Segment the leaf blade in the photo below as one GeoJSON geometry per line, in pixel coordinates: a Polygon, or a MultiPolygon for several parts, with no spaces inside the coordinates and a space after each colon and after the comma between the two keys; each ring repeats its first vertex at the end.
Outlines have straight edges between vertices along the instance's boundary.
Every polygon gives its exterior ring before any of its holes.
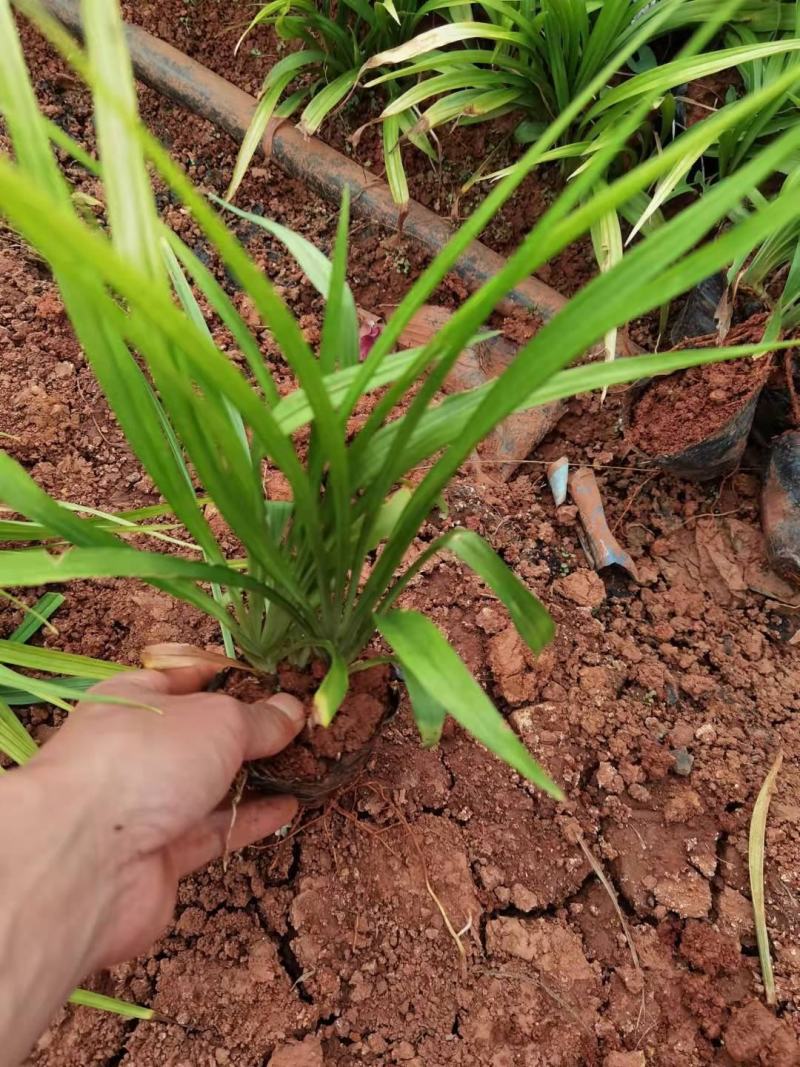
{"type": "Polygon", "coordinates": [[[321,684],[314,695],[313,702],[315,720],[326,728],[331,724],[347,693],[349,681],[347,666],[342,658],[334,650],[331,654],[328,670],[321,684]]]}
{"type": "Polygon", "coordinates": [[[446,719],[446,708],[432,696],[416,678],[412,672],[406,667],[403,673],[404,681],[412,707],[412,711],[419,733],[424,748],[433,748],[439,743],[446,719]]]}
{"type": "Polygon", "coordinates": [[[426,617],[416,612],[399,610],[376,618],[377,627],[394,651],[404,669],[408,670],[435,701],[442,705],[469,733],[521,774],[556,800],[562,800],[565,795],[533,758],[517,736],[506,723],[437,627],[426,617]]]}

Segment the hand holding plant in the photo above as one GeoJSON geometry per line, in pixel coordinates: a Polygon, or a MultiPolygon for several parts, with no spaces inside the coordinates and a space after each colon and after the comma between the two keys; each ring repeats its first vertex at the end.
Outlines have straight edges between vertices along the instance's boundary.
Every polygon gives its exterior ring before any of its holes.
{"type": "MultiPolygon", "coordinates": [[[[52,499],[10,455],[0,454],[0,500],[15,516],[0,524],[0,537],[18,547],[0,552],[0,586],[27,588],[107,577],[144,580],[218,620],[228,656],[241,658],[264,675],[283,662],[325,664],[313,707],[317,721],[329,725],[345,697],[350,679],[376,655],[401,670],[422,740],[435,745],[448,713],[518,772],[559,800],[562,795],[510,727],[436,625],[402,606],[405,591],[437,553],[448,552],[481,577],[534,651],[552,636],[553,624],[534,594],[476,532],[427,522],[469,454],[507,415],[551,400],[709,361],[764,352],[770,344],[695,350],[569,367],[604,337],[784,232],[797,219],[796,191],[790,182],[771,199],[752,194],[800,152],[800,129],[787,127],[683,212],[646,233],[624,258],[611,230],[617,213],[720,139],[796,91],[800,73],[793,64],[647,158],[618,173],[612,166],[673,82],[646,72],[603,92],[659,23],[687,7],[707,20],[685,46],[691,58],[726,17],[717,4],[664,0],[645,21],[628,27],[626,3],[607,4],[622,18],[621,42],[601,52],[544,118],[548,125],[409,291],[362,363],[354,298],[347,285],[348,191],[329,260],[296,234],[257,219],[289,247],[326,300],[320,346],[312,350],[289,307],[235,238],[225,205],[197,190],[140,123],[117,2],[82,0],[86,53],[31,0],[18,0],[92,88],[99,159],[92,159],[39,109],[24,63],[9,0],[0,0],[0,110],[14,153],[0,158],[0,216],[35,248],[53,272],[78,339],[133,452],[163,499],[152,508],[114,514],[52,499]],[[429,344],[407,354],[394,351],[404,330],[456,262],[537,165],[570,142],[577,124],[593,115],[605,123],[585,161],[495,277],[467,300],[429,344]],[[605,268],[523,347],[498,379],[442,399],[442,387],[461,354],[513,286],[588,232],[598,235],[605,268]],[[95,172],[103,187],[104,225],[86,225],[50,142],[95,172]],[[151,187],[154,174],[182,206],[213,255],[210,267],[161,222],[151,187]],[[236,311],[228,279],[246,295],[297,387],[283,396],[259,340],[236,311]],[[276,471],[291,488],[290,499],[272,499],[264,487],[276,471]],[[229,336],[224,349],[213,342],[224,326],[229,336]]],[[[24,927],[6,913],[4,935],[22,961],[7,968],[30,1014],[14,1031],[17,1044],[36,1029],[43,991],[61,998],[92,965],[138,949],[164,918],[179,871],[219,853],[229,817],[213,811],[242,761],[273,750],[297,729],[276,716],[263,720],[224,697],[188,697],[183,680],[155,696],[141,688],[142,675],[129,675],[83,697],[78,713],[31,767],[0,782],[24,832],[11,851],[11,868],[31,876],[31,914],[47,915],[58,937],[49,946],[70,972],[53,974],[48,958],[25,956],[24,927]],[[143,915],[136,925],[115,925],[110,903],[133,898],[143,915]],[[99,894],[86,851],[108,863],[111,898],[99,894]],[[59,862],[69,875],[67,897],[48,875],[59,862]],[[76,920],[75,900],[91,909],[89,929],[76,920]],[[53,812],[52,794],[72,797],[53,812]]],[[[45,699],[71,712],[79,682],[104,679],[124,668],[25,644],[0,640],[0,749],[23,764],[36,748],[8,705],[45,699]]],[[[240,812],[230,843],[233,848],[290,816],[294,803],[270,801],[240,812]]]]}
{"type": "MultiPolygon", "coordinates": [[[[610,365],[566,366],[619,325],[678,295],[796,217],[796,204],[789,188],[705,244],[731,210],[800,147],[800,129],[788,130],[685,212],[666,223],[588,285],[523,347],[499,379],[441,400],[440,389],[459,356],[512,286],[669,171],[684,154],[776,98],[800,77],[792,67],[767,86],[687,132],[682,140],[606,185],[600,180],[661,89],[653,85],[547,211],[494,278],[469,298],[425,348],[400,355],[393,350],[402,332],[471,242],[648,34],[641,29],[595,74],[466,223],[411,289],[362,363],[354,298],[346,283],[348,212],[347,191],[330,262],[299,236],[277,229],[327,300],[318,352],[311,349],[292,313],[216,211],[141,125],[117,5],[104,0],[83,0],[87,55],[28,0],[23,3],[93,88],[100,160],[91,161],[43,118],[33,94],[7,0],[0,0],[0,103],[14,146],[15,160],[0,158],[0,211],[51,265],[78,338],[134,452],[164,498],[163,510],[187,531],[179,540],[127,518],[66,507],[46,495],[11,457],[0,453],[0,500],[30,521],[12,523],[8,539],[40,547],[0,552],[0,584],[20,587],[98,577],[141,578],[217,618],[228,650],[266,673],[287,659],[301,666],[320,658],[328,669],[313,700],[316,720],[330,724],[377,633],[402,671],[423,741],[437,742],[447,713],[526,778],[560,799],[561,793],[521,743],[438,628],[421,614],[398,606],[405,590],[435,553],[448,552],[479,575],[505,607],[524,641],[536,652],[552,637],[552,621],[531,591],[474,531],[448,527],[426,545],[417,538],[450,482],[478,443],[510,413],[564,396],[694,364],[764,350],[766,345],[638,357],[610,365]],[[216,252],[220,278],[226,269],[247,294],[297,382],[295,391],[282,398],[259,345],[215,274],[162,223],[155,209],[149,167],[170,187],[216,252]],[[50,147],[51,138],[96,169],[104,182],[109,232],[89,227],[78,212],[50,147]],[[241,355],[244,372],[214,343],[197,296],[229,331],[241,355]],[[204,504],[209,497],[242,550],[231,558],[208,524],[204,504]],[[290,501],[270,499],[264,488],[266,469],[279,470],[292,491],[290,501]],[[366,415],[351,431],[355,410],[366,415]]],[[[67,707],[74,690],[27,678],[25,684],[67,707]]],[[[0,649],[0,681],[14,682],[12,665],[24,665],[17,647],[0,649]]]]}
{"type": "Polygon", "coordinates": [[[178,879],[218,857],[267,836],[290,822],[298,807],[291,797],[257,798],[240,804],[233,819],[231,806],[221,806],[243,761],[275,754],[293,739],[305,721],[304,707],[284,693],[256,705],[245,705],[223,694],[199,692],[215,669],[197,668],[126,673],[94,688],[95,702],[79,705],[65,725],[23,769],[0,780],[0,805],[15,818],[4,820],[0,840],[4,863],[0,884],[4,905],[0,921],[3,967],[0,977],[0,1026],[4,1065],[19,1062],[58,1006],[85,975],[144,952],[162,932],[173,913],[178,879]],[[159,712],[102,702],[103,697],[126,699],[157,708],[159,712]]]}

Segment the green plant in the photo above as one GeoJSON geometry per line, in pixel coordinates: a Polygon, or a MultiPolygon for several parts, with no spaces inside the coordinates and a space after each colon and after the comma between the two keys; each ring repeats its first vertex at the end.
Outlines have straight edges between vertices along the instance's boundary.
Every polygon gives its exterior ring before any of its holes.
{"type": "MultiPolygon", "coordinates": [[[[739,98],[780,82],[782,87],[762,110],[725,125],[719,135],[710,131],[705,144],[687,152],[657,184],[652,193],[628,216],[633,225],[629,241],[647,222],[661,222],[660,208],[672,197],[688,189],[686,179],[692,168],[700,164],[702,168],[701,194],[721,178],[731,174],[782,132],[796,125],[800,98],[790,73],[800,67],[800,53],[795,49],[800,37],[800,2],[785,4],[782,28],[790,30],[789,34],[756,34],[748,25],[737,24],[728,31],[725,42],[731,46],[757,49],[766,44],[788,43],[791,49],[757,56],[738,65],[743,90],[731,85],[719,112],[726,112],[739,98]]],[[[741,286],[754,290],[764,303],[775,310],[773,331],[795,328],[800,321],[800,224],[796,218],[780,231],[740,252],[728,268],[728,280],[734,291],[741,286]],[[780,274],[785,274],[783,292],[776,298],[769,291],[780,274]]],[[[800,179],[800,159],[792,153],[779,168],[786,173],[782,191],[796,190],[800,179]]],[[[733,220],[745,217],[751,203],[763,204],[770,194],[754,188],[731,214],[733,220]]]]}
{"type": "MultiPolygon", "coordinates": [[[[743,286],[756,292],[759,297],[774,312],[774,332],[794,330],[800,323],[800,216],[796,216],[781,231],[771,235],[748,251],[743,250],[728,269],[728,280],[734,291],[743,286]],[[777,296],[769,291],[770,284],[783,279],[782,290],[777,296]]],[[[800,169],[796,169],[783,182],[783,192],[797,195],[800,188],[800,169]]],[[[752,191],[747,200],[752,204],[763,204],[768,199],[757,191],[752,191]]],[[[733,216],[739,219],[747,214],[747,208],[743,206],[733,216]]]]}
{"type": "MultiPolygon", "coordinates": [[[[518,3],[495,0],[477,5],[481,20],[454,21],[447,34],[453,40],[474,42],[479,46],[466,52],[440,50],[432,34],[422,34],[406,47],[374,55],[369,66],[396,65],[414,57],[413,66],[397,68],[372,80],[368,85],[388,84],[395,79],[436,72],[434,76],[424,78],[384,108],[384,117],[412,102],[416,106],[435,99],[419,120],[418,129],[430,129],[452,119],[490,118],[513,110],[522,116],[515,135],[521,143],[534,142],[549,123],[580,94],[635,35],[641,40],[640,49],[645,49],[656,34],[665,32],[665,20],[658,7],[645,0],[607,0],[599,5],[580,0],[522,0],[518,3]],[[652,26],[652,33],[642,40],[641,30],[652,26]],[[493,76],[485,87],[481,84],[488,70],[493,76]]],[[[573,130],[567,130],[564,139],[572,140],[573,130]]]]}
{"type": "MultiPolygon", "coordinates": [[[[355,304],[345,281],[348,213],[346,193],[331,263],[289,230],[281,232],[327,298],[319,353],[311,351],[290,311],[218,214],[141,124],[117,5],[106,0],[83,0],[87,55],[31,1],[23,6],[92,86],[100,159],[95,165],[103,179],[109,229],[87,226],[52,155],[49,138],[71,143],[42,118],[28,78],[8,0],[0,0],[0,105],[13,143],[15,159],[0,158],[0,213],[51,264],[74,329],[129,442],[188,536],[157,551],[137,547],[131,520],[77,512],[48,497],[10,456],[0,453],[0,498],[19,515],[16,540],[31,547],[0,552],[0,585],[26,587],[108,576],[140,578],[217,618],[229,646],[264,671],[290,655],[299,663],[320,655],[329,667],[313,701],[319,722],[330,723],[377,630],[406,677],[416,720],[426,744],[437,741],[447,712],[514,768],[557,798],[561,794],[504,721],[437,627],[421,614],[397,607],[405,587],[432,555],[448,550],[479,574],[505,604],[524,641],[537,650],[551,637],[553,623],[530,591],[475,533],[455,528],[434,539],[409,567],[406,555],[450,480],[480,440],[511,412],[564,396],[702,362],[763,351],[766,345],[673,353],[563,369],[611,329],[686,289],[759,240],[777,232],[796,212],[788,192],[760,205],[713,242],[696,243],[800,145],[800,128],[787,131],[695,205],[642,240],[633,252],[590,283],[524,347],[498,380],[437,402],[440,387],[459,355],[507,290],[671,168],[677,157],[673,146],[605,186],[597,179],[639,118],[635,114],[560,196],[494,278],[469,298],[433,340],[420,350],[396,355],[393,348],[402,331],[461,254],[587,102],[576,98],[488,197],[411,289],[361,364],[355,304]],[[271,331],[299,387],[281,398],[258,345],[212,272],[158,219],[147,169],[148,163],[181,200],[271,331]],[[243,373],[215,346],[194,296],[196,289],[228,328],[247,364],[243,373]],[[209,497],[242,546],[241,556],[227,559],[206,520],[203,505],[209,497]],[[281,470],[293,492],[290,503],[265,497],[263,476],[266,463],[281,470]],[[368,414],[356,432],[347,428],[355,407],[371,394],[368,414]],[[423,461],[429,469],[413,489],[403,481],[423,461]]],[[[729,114],[706,120],[720,127],[768,104],[783,85],[778,82],[737,103],[729,114]]],[[[592,98],[610,74],[605,67],[583,93],[592,98]]]]}
{"type": "MultiPolygon", "coordinates": [[[[402,44],[416,34],[422,21],[441,6],[436,0],[406,0],[396,5],[394,0],[272,0],[257,11],[236,48],[257,25],[272,25],[281,41],[301,46],[280,59],[270,70],[263,83],[258,105],[239,152],[227,196],[233,198],[272,117],[292,116],[304,104],[298,125],[307,135],[312,135],[356,87],[363,65],[375,54],[402,44]]],[[[403,211],[408,202],[408,189],[401,154],[401,138],[405,136],[419,149],[435,160],[436,154],[427,135],[409,132],[417,118],[411,107],[393,115],[382,123],[386,175],[394,198],[403,211]]],[[[399,93],[395,83],[389,87],[389,98],[399,93]]],[[[467,9],[467,3],[452,6],[467,9]]]]}
{"type": "MultiPolygon", "coordinates": [[[[676,115],[675,90],[686,82],[743,64],[765,62],[778,69],[800,46],[800,39],[783,37],[768,41],[757,39],[745,22],[738,38],[729,48],[701,52],[725,18],[723,5],[695,37],[695,45],[668,62],[657,63],[651,45],[668,33],[695,24],[701,15],[693,1],[654,4],[647,0],[605,0],[601,4],[580,0],[522,0],[518,3],[490,0],[480,5],[484,21],[455,21],[446,29],[449,42],[477,42],[482,47],[442,52],[430,32],[371,58],[366,65],[391,69],[366,84],[377,87],[418,77],[417,83],[391,100],[380,115],[384,122],[412,107],[425,109],[410,133],[423,134],[449,121],[483,121],[511,112],[521,115],[514,138],[524,144],[537,140],[550,123],[580,99],[584,101],[542,161],[559,160],[569,175],[610,145],[616,145],[604,172],[597,170],[598,185],[651,153],[672,136],[676,115]],[[621,124],[630,126],[627,139],[617,137],[621,124]],[[596,82],[601,69],[610,72],[603,85],[596,82]]],[[[591,230],[598,266],[606,272],[622,259],[624,245],[619,215],[639,220],[633,234],[655,214],[702,152],[690,161],[687,154],[664,179],[649,202],[636,199],[597,220],[591,230]]],[[[610,330],[603,340],[608,360],[616,355],[616,330],[610,330]]],[[[495,179],[506,176],[512,167],[487,175],[495,179]]],[[[728,4],[726,9],[737,14],[741,4],[728,4]]],[[[483,172],[481,167],[468,185],[483,172]]]]}
{"type": "MultiPolygon", "coordinates": [[[[717,156],[719,175],[729,174],[764,143],[796,122],[800,98],[795,88],[790,88],[777,97],[771,105],[758,115],[727,130],[720,139],[718,146],[712,146],[708,154],[717,156]]],[[[759,57],[739,65],[738,70],[742,80],[744,93],[752,93],[776,80],[788,69],[800,63],[800,57],[796,51],[780,52],[759,57]]],[[[768,41],[797,40],[800,36],[800,2],[788,6],[794,9],[794,23],[789,34],[762,35],[745,26],[735,26],[729,32],[726,43],[732,45],[757,46],[768,41]]],[[[800,161],[795,158],[794,166],[800,161]]]]}
{"type": "MultiPolygon", "coordinates": [[[[710,136],[705,146],[687,153],[660,182],[646,202],[645,209],[635,221],[632,236],[670,198],[685,188],[686,177],[698,163],[702,163],[702,187],[731,173],[765,143],[793,125],[797,119],[798,96],[795,84],[783,80],[783,88],[760,113],[747,116],[725,128],[718,137],[710,136]]],[[[737,22],[728,29],[724,42],[732,49],[747,49],[751,58],[738,61],[735,69],[741,79],[743,94],[756,92],[779,79],[800,62],[797,43],[800,38],[800,2],[783,4],[785,19],[774,32],[757,34],[747,23],[737,22]],[[772,48],[768,53],[761,51],[764,45],[772,48]],[[790,15],[792,23],[785,25],[790,15]]],[[[739,90],[731,83],[723,107],[727,107],[740,96],[739,90]]],[[[782,166],[787,172],[797,167],[799,160],[790,158],[782,166]]]]}
{"type": "MultiPolygon", "coordinates": [[[[650,151],[654,130],[665,142],[675,117],[675,101],[671,91],[689,81],[797,48],[787,37],[765,42],[743,25],[731,47],[697,55],[685,50],[678,57],[658,63],[649,46],[670,32],[690,26],[697,18],[692,1],[654,4],[647,0],[606,0],[602,3],[588,3],[584,0],[523,0],[519,3],[490,0],[480,5],[484,21],[454,21],[447,29],[448,42],[477,42],[480,47],[462,51],[442,51],[432,34],[423,34],[404,45],[373,56],[365,66],[394,68],[367,83],[370,87],[437,72],[393,99],[381,113],[384,119],[410,106],[420,107],[433,99],[415,127],[421,133],[454,119],[488,119],[509,111],[521,114],[515,137],[522,143],[535,142],[549,123],[571,105],[609,64],[614,68],[606,84],[584,97],[586,106],[576,111],[559,142],[545,159],[579,159],[598,150],[638,100],[646,96],[656,104],[655,115],[646,112],[647,122],[637,132],[650,151]],[[491,88],[481,88],[485,71],[492,71],[491,88]],[[620,55],[628,55],[627,62],[614,63],[620,55]],[[492,107],[483,101],[490,92],[492,107]],[[635,39],[636,50],[626,48],[635,39]]],[[[620,145],[629,157],[630,144],[620,145]]]]}

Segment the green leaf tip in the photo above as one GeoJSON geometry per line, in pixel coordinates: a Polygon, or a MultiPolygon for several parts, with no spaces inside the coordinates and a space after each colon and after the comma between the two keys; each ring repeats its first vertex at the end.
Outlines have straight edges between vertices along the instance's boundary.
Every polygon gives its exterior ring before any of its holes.
{"type": "Polygon", "coordinates": [[[326,727],[331,724],[345,697],[348,689],[349,679],[347,667],[344,661],[338,654],[334,653],[327,673],[313,697],[314,720],[321,725],[326,727]]]}
{"type": "Polygon", "coordinates": [[[397,610],[376,618],[376,626],[394,651],[415,692],[424,690],[428,698],[428,705],[423,704],[423,729],[428,737],[432,737],[439,724],[432,702],[446,710],[473,736],[515,770],[556,800],[563,801],[565,795],[535,760],[483,691],[464,663],[437,627],[423,615],[415,611],[397,610]]]}

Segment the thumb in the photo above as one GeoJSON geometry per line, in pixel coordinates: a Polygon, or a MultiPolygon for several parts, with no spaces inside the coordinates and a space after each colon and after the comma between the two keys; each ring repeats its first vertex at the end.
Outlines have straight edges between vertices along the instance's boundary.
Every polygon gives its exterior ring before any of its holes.
{"type": "Polygon", "coordinates": [[[301,702],[289,694],[279,693],[265,700],[253,703],[240,705],[246,731],[244,759],[251,760],[276,754],[288,745],[303,728],[307,720],[306,712],[301,702]]]}

